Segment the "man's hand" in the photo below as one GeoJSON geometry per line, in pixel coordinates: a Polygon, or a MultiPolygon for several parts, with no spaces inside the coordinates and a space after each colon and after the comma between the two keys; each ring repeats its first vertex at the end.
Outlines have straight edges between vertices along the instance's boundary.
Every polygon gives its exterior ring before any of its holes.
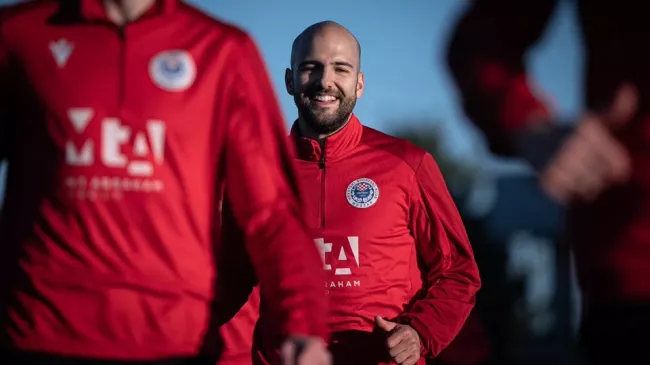
{"type": "Polygon", "coordinates": [[[281,349],[282,361],[282,365],[331,365],[332,363],[331,356],[324,341],[320,338],[314,337],[291,337],[285,341],[281,349]]]}
{"type": "Polygon", "coordinates": [[[375,319],[376,325],[387,334],[386,345],[389,352],[393,360],[400,365],[415,365],[420,358],[421,344],[418,333],[410,326],[388,321],[378,316],[375,319]]]}
{"type": "Polygon", "coordinates": [[[541,174],[540,183],[545,192],[559,203],[566,203],[574,199],[591,200],[595,198],[606,189],[615,184],[626,182],[631,174],[631,159],[625,147],[613,136],[612,131],[628,123],[635,115],[638,104],[638,92],[632,85],[623,85],[617,92],[614,102],[609,109],[601,113],[590,113],[583,117],[572,136],[568,138],[558,152],[551,160],[541,174]]]}

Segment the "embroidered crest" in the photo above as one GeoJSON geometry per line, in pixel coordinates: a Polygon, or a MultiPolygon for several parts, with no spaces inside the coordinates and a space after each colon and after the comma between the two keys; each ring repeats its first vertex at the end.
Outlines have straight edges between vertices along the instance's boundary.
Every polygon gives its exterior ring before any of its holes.
{"type": "Polygon", "coordinates": [[[357,208],[368,208],[375,204],[379,197],[379,189],[376,183],[372,180],[368,178],[361,178],[356,180],[355,180],[349,184],[346,190],[346,197],[348,202],[353,206],[357,208]]]}

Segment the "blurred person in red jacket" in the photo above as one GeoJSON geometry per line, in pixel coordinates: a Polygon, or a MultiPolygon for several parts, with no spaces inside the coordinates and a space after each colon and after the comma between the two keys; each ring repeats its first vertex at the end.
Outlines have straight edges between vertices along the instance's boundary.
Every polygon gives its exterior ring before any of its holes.
{"type": "Polygon", "coordinates": [[[451,71],[461,92],[463,105],[468,115],[485,133],[493,151],[499,154],[522,157],[538,170],[541,187],[556,201],[570,205],[567,239],[574,247],[583,299],[582,343],[590,360],[596,363],[650,363],[650,333],[650,281],[644,279],[650,274],[650,85],[650,54],[644,46],[650,30],[646,12],[638,2],[625,1],[615,3],[578,1],[579,20],[583,33],[586,55],[585,69],[586,77],[585,93],[587,110],[573,123],[561,123],[540,94],[531,85],[525,64],[526,52],[536,44],[547,25],[556,5],[553,0],[517,1],[497,1],[475,0],[462,17],[454,31],[448,55],[451,71]]]}
{"type": "Polygon", "coordinates": [[[327,308],[318,253],[305,231],[282,117],[258,47],[246,33],[178,0],[40,0],[4,8],[0,22],[0,154],[9,164],[5,203],[0,222],[0,311],[2,364],[186,364],[203,351],[219,352],[219,342],[204,344],[208,329],[229,319],[227,311],[210,312],[211,306],[228,309],[237,296],[229,285],[238,274],[233,268],[251,267],[248,277],[260,277],[263,302],[275,337],[269,341],[283,350],[283,363],[327,364],[327,308]],[[225,186],[224,204],[230,212],[241,237],[226,236],[218,204],[225,186]]]}
{"type": "Polygon", "coordinates": [[[355,37],[345,27],[327,20],[308,27],[294,40],[289,68],[285,77],[287,92],[294,97],[299,116],[292,129],[291,137],[297,145],[296,159],[298,179],[307,192],[304,196],[305,216],[312,237],[319,247],[327,279],[323,282],[330,298],[330,349],[335,364],[421,364],[440,353],[457,334],[475,303],[475,295],[480,285],[479,274],[463,224],[433,157],[405,140],[395,138],[364,126],[353,112],[357,100],[364,92],[364,75],[360,69],[361,48],[355,37]]]}

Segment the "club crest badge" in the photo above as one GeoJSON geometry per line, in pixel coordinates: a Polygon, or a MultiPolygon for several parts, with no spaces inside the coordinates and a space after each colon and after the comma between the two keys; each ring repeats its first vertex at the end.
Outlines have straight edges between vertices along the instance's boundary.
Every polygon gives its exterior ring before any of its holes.
{"type": "Polygon", "coordinates": [[[149,70],[150,76],[152,80],[157,86],[166,91],[177,92],[184,91],[192,85],[196,76],[196,66],[192,57],[188,52],[181,50],[170,50],[159,53],[150,61],[149,70]]]}
{"type": "Polygon", "coordinates": [[[372,180],[368,178],[362,178],[355,180],[349,184],[346,190],[346,196],[348,203],[357,208],[368,208],[375,204],[379,197],[379,189],[376,183],[372,180]]]}

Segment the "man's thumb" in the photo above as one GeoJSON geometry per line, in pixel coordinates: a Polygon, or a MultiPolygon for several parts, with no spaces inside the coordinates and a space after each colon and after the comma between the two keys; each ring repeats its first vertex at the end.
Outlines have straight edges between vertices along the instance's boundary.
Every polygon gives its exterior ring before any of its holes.
{"type": "Polygon", "coordinates": [[[393,330],[397,325],[397,323],[391,322],[386,320],[379,316],[376,316],[375,319],[376,325],[381,329],[387,332],[389,332],[393,330]]]}
{"type": "Polygon", "coordinates": [[[282,365],[292,365],[295,363],[296,351],[296,344],[289,340],[287,341],[285,341],[285,342],[281,348],[282,360],[282,365]]]}
{"type": "Polygon", "coordinates": [[[606,115],[607,123],[610,127],[615,129],[623,126],[635,116],[638,106],[638,90],[632,83],[624,83],[617,90],[613,101],[606,115]]]}

